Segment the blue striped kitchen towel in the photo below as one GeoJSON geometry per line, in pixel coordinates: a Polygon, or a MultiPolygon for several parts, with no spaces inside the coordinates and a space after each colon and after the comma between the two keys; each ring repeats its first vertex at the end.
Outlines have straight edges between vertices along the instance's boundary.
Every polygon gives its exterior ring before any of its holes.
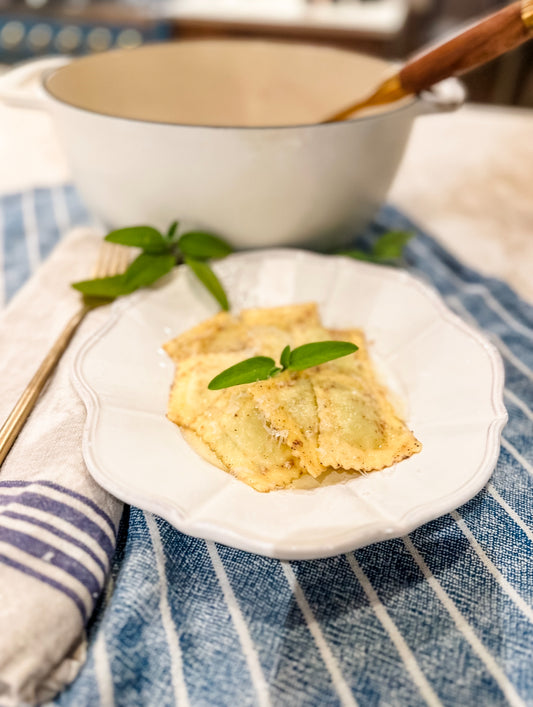
{"type": "MultiPolygon", "coordinates": [[[[72,342],[2,467],[0,475],[0,705],[9,707],[51,698],[72,680],[84,661],[87,643],[83,634],[108,578],[123,505],[100,487],[87,472],[80,448],[80,436],[85,420],[84,406],[80,407],[70,384],[70,367],[76,344],[72,342]]],[[[87,220],[87,215],[71,187],[0,197],[0,293],[11,302],[0,314],[0,378],[2,385],[0,420],[4,420],[52,343],[80,304],[79,297],[67,284],[86,275],[95,258],[100,238],[92,228],[75,229],[50,256],[50,250],[72,223],[87,220]],[[19,287],[35,271],[24,288],[19,287]]],[[[92,326],[92,316],[83,323],[92,326]]]]}
{"type": "MultiPolygon", "coordinates": [[[[458,261],[396,209],[384,207],[362,241],[370,243],[385,229],[415,230],[416,235],[406,249],[407,268],[432,282],[456,314],[482,329],[501,352],[506,372],[505,402],[509,412],[498,463],[490,482],[477,496],[457,510],[423,526],[406,537],[376,544],[352,553],[318,561],[280,562],[183,535],[159,518],[131,506],[123,513],[111,574],[113,583],[86,626],[89,638],[87,659],[74,682],[49,704],[65,707],[174,705],[209,706],[229,705],[407,707],[446,705],[450,707],[482,707],[533,704],[533,309],[501,282],[480,275],[458,261]]],[[[57,225],[57,213],[71,216],[66,226],[85,218],[70,187],[58,191],[42,190],[2,200],[4,288],[8,299],[65,230],[57,225]],[[39,227],[36,242],[30,245],[20,215],[20,199],[31,199],[39,227]]]]}

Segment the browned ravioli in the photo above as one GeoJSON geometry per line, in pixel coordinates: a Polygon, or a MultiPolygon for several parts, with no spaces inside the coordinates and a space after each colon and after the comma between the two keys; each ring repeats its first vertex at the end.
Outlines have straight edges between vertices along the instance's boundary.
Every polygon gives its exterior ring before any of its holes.
{"type": "Polygon", "coordinates": [[[387,390],[377,378],[369,356],[364,333],[358,329],[328,329],[323,326],[315,302],[280,307],[247,309],[236,316],[220,313],[164,344],[164,349],[175,362],[176,370],[169,398],[167,417],[184,431],[186,439],[210,461],[258,491],[265,492],[288,487],[299,477],[306,475],[320,481],[334,469],[357,473],[374,471],[388,467],[420,451],[421,445],[395,410],[387,390]],[[209,381],[223,370],[247,358],[264,354],[278,360],[282,349],[288,345],[293,349],[300,345],[323,340],[350,341],[359,347],[354,354],[299,372],[285,371],[267,380],[216,391],[208,390],[209,381]]]}

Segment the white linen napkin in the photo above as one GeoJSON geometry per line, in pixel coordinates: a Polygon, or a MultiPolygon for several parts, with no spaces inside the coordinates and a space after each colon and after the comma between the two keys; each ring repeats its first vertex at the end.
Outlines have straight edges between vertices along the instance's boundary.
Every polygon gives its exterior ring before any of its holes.
{"type": "MultiPolygon", "coordinates": [[[[108,308],[104,307],[89,314],[78,331],[0,470],[0,705],[4,707],[41,702],[51,698],[75,677],[84,660],[85,652],[84,627],[106,582],[123,504],[94,483],[86,468],[81,453],[81,439],[86,410],[70,382],[72,361],[80,344],[109,316],[108,308]]],[[[0,315],[0,379],[3,385],[0,400],[0,424],[5,419],[43,358],[70,317],[80,305],[79,295],[69,286],[71,282],[88,277],[96,258],[101,236],[85,228],[73,231],[62,240],[52,254],[0,315]]]]}

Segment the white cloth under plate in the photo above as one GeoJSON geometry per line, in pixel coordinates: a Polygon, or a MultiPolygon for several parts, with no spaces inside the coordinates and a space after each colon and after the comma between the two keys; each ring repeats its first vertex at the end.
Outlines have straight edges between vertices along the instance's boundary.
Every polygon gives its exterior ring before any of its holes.
{"type": "MultiPolygon", "coordinates": [[[[70,369],[78,346],[109,315],[105,307],[91,313],[82,324],[0,470],[0,703],[1,707],[45,701],[74,679],[84,660],[85,648],[84,627],[106,582],[123,505],[97,485],[88,474],[82,457],[81,439],[86,410],[70,383],[70,369]]],[[[95,261],[101,237],[91,230],[78,228],[65,237],[31,280],[19,292],[0,316],[0,378],[2,385],[0,420],[5,419],[46,353],[70,317],[80,305],[79,295],[70,286],[70,282],[88,277],[95,261]]]]}

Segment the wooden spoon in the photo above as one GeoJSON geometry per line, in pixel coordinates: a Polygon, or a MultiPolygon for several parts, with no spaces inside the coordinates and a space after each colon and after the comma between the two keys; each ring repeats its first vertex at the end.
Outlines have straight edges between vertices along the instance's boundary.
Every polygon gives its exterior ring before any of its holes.
{"type": "Polygon", "coordinates": [[[428,89],[434,84],[446,78],[459,75],[489,61],[521,44],[533,36],[533,0],[518,0],[475,24],[451,39],[412,58],[395,74],[387,79],[368,97],[352,104],[322,121],[326,123],[345,120],[361,109],[385,104],[428,89]]]}

